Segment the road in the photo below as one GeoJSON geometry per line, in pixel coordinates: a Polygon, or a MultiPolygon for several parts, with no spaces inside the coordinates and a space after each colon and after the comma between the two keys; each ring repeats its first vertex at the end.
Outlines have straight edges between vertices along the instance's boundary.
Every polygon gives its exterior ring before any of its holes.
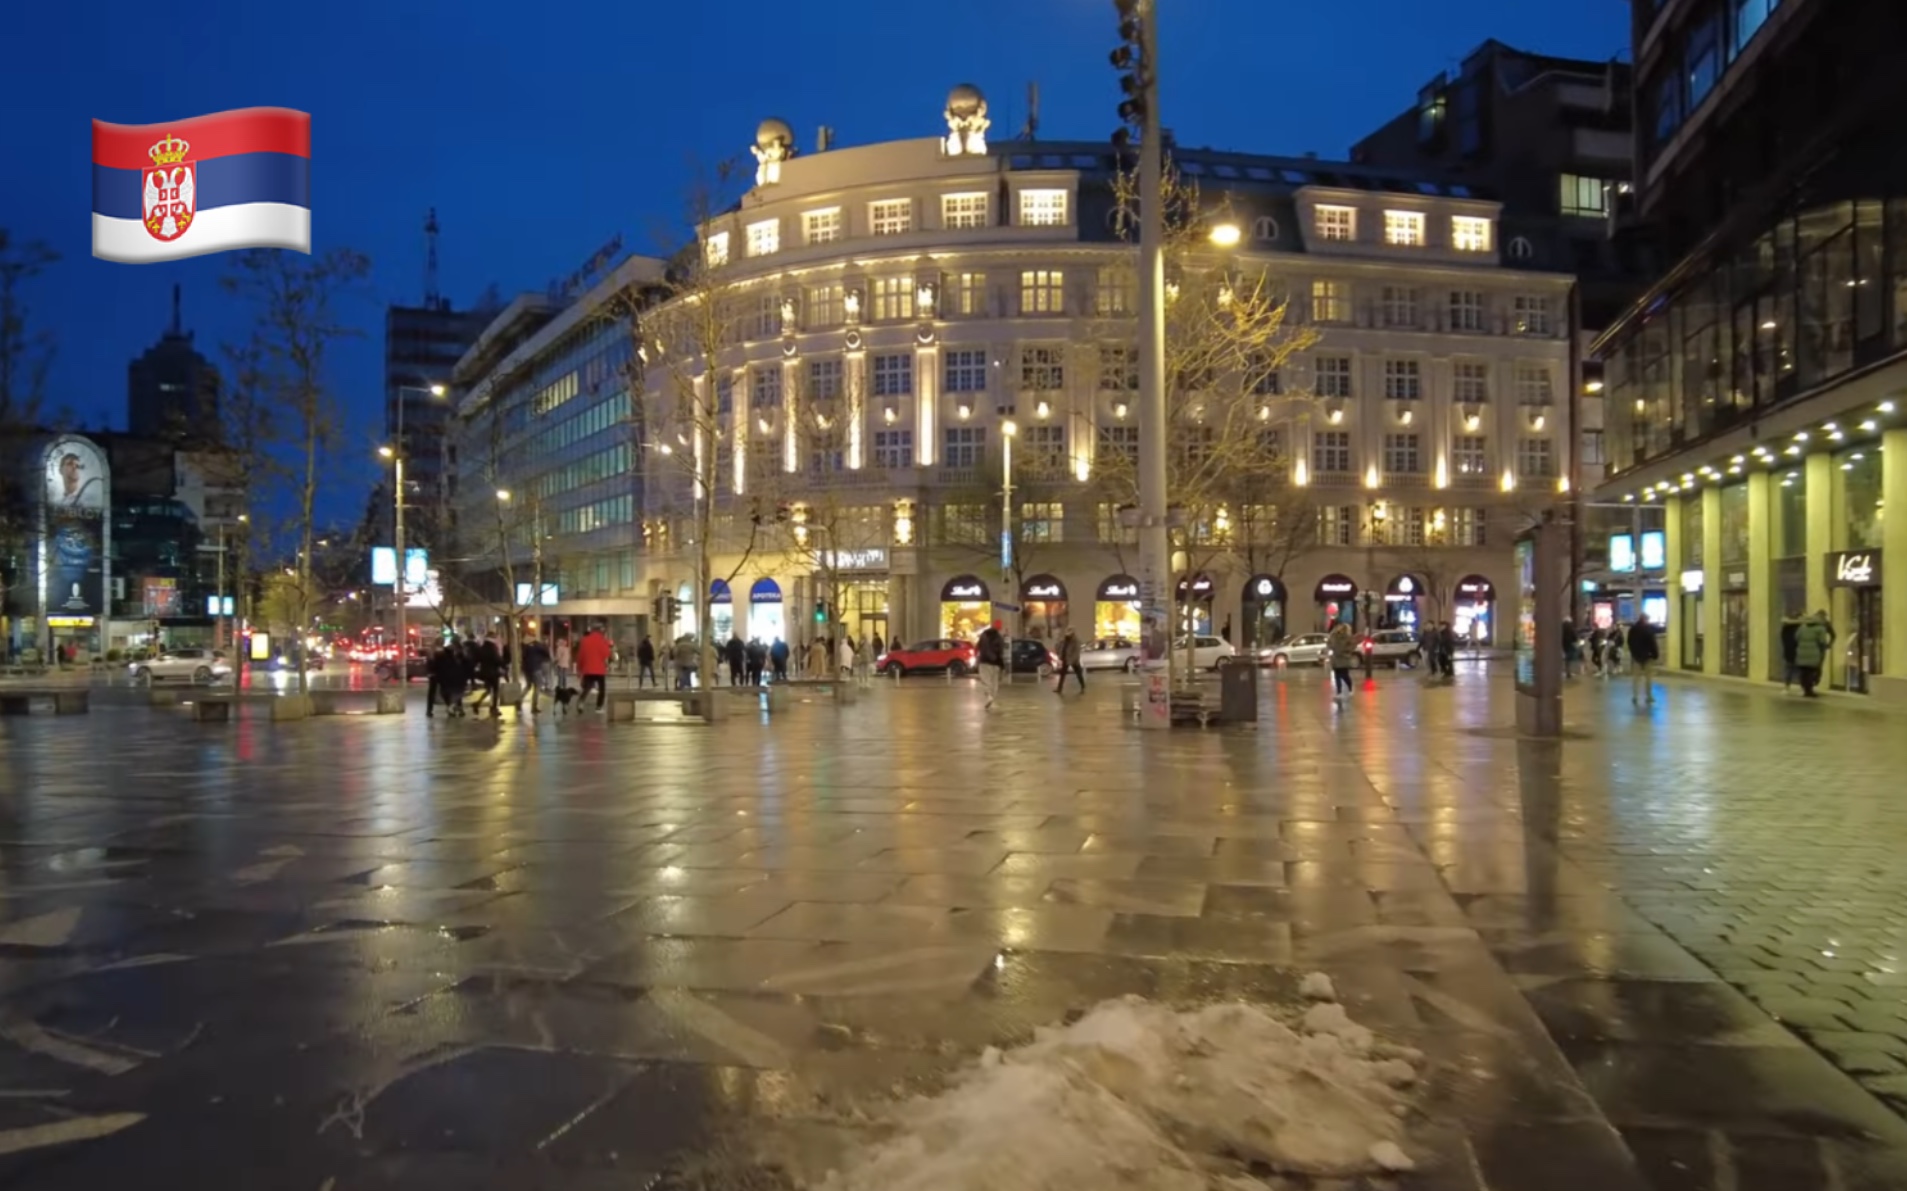
{"type": "Polygon", "coordinates": [[[1473,671],[1449,689],[1382,672],[1338,709],[1320,673],[1266,676],[1257,729],[1147,734],[1121,725],[1115,680],[1095,675],[1083,699],[1022,681],[989,716],[971,683],[878,684],[846,707],[817,696],[705,726],[611,724],[591,715],[524,723],[391,717],[201,725],[133,700],[101,699],[90,716],[0,720],[0,1188],[483,1188],[776,1187],[839,1144],[843,1109],[934,1087],[989,1045],[1011,1045],[1105,998],[1133,993],[1188,1006],[1235,997],[1290,1004],[1304,971],[1329,972],[1354,1018],[1428,1056],[1411,1135],[1425,1166],[1401,1187],[1511,1191],[1907,1187],[1907,986],[1898,959],[1907,907],[1900,720],[1852,704],[1677,682],[1654,709],[1631,708],[1626,689],[1584,680],[1569,691],[1570,740],[1518,742],[1507,682],[1473,671]]]}

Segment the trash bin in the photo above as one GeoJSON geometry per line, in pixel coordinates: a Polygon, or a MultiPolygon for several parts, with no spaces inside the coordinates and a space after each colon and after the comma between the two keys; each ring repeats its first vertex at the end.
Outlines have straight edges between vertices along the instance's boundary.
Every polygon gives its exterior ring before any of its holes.
{"type": "Polygon", "coordinates": [[[1220,704],[1219,721],[1225,723],[1255,723],[1258,717],[1258,680],[1257,667],[1251,664],[1234,662],[1221,666],[1219,671],[1220,689],[1220,704]]]}

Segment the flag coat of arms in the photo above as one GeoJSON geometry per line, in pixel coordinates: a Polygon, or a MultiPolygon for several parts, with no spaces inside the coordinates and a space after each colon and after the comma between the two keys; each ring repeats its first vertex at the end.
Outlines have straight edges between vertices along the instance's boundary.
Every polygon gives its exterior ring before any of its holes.
{"type": "Polygon", "coordinates": [[[310,253],[310,117],[306,112],[259,106],[159,124],[132,126],[93,121],[93,256],[122,263],[154,263],[243,248],[282,248],[310,253]]]}

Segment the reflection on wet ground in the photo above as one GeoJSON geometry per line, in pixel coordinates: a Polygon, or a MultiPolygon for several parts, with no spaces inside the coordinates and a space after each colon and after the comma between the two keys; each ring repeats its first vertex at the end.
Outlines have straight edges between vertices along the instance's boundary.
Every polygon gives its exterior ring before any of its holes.
{"type": "Polygon", "coordinates": [[[1396,1185],[1434,1190],[1907,1187],[1906,875],[1896,862],[1907,819],[1892,796],[1907,740],[1872,711],[1681,684],[1650,712],[1592,681],[1569,693],[1576,737],[1559,745],[1516,741],[1507,684],[1477,675],[1449,690],[1386,675],[1336,711],[1309,673],[1266,680],[1258,730],[1147,735],[1122,727],[1112,681],[1078,699],[1023,685],[990,717],[965,684],[881,685],[847,708],[819,698],[709,727],[612,725],[593,715],[525,725],[399,717],[198,725],[133,700],[99,700],[90,716],[0,721],[0,1187],[503,1188],[688,1185],[775,1186],[764,1166],[839,1144],[854,1105],[934,1087],[989,1046],[1012,1046],[1108,997],[1135,994],[1186,1007],[1232,998],[1288,1005],[1304,971],[1330,972],[1353,1018],[1428,1057],[1411,1138],[1425,1165],[1396,1185]]]}

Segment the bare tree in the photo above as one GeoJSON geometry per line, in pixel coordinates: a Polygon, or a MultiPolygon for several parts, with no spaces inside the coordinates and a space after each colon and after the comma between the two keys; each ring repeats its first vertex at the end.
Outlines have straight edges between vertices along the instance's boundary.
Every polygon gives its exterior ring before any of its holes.
{"type": "Polygon", "coordinates": [[[45,387],[56,347],[50,330],[34,328],[24,294],[24,286],[61,258],[44,242],[36,239],[16,240],[6,228],[0,228],[0,429],[28,428],[40,417],[45,397],[45,387]]]}
{"type": "Polygon", "coordinates": [[[297,595],[301,601],[298,684],[301,697],[308,692],[302,636],[310,624],[313,593],[314,508],[324,459],[338,429],[337,404],[325,377],[332,350],[340,340],[357,333],[343,321],[339,308],[348,290],[362,283],[369,275],[369,259],[348,249],[336,249],[315,258],[280,250],[256,249],[238,253],[233,271],[222,280],[227,291],[253,304],[256,319],[249,348],[258,366],[259,390],[289,416],[273,426],[282,432],[271,443],[294,459],[289,471],[296,499],[297,595]]]}
{"type": "MultiPolygon", "coordinates": [[[[1244,265],[1212,247],[1211,229],[1231,222],[1224,200],[1208,204],[1198,188],[1168,165],[1164,187],[1166,284],[1165,345],[1167,496],[1172,516],[1170,536],[1177,571],[1188,582],[1236,550],[1241,517],[1258,527],[1284,524],[1286,552],[1309,547],[1296,526],[1308,501],[1292,486],[1288,450],[1294,414],[1306,414],[1316,401],[1310,393],[1292,387],[1293,359],[1316,341],[1316,332],[1290,322],[1288,297],[1265,270],[1244,265]]],[[[1083,323],[1088,338],[1077,354],[1095,372],[1100,390],[1136,392],[1136,365],[1127,316],[1131,306],[1114,298],[1083,323]]],[[[1119,506],[1137,505],[1139,491],[1137,442],[1105,440],[1095,467],[1098,491],[1119,506]]],[[[1137,228],[1137,178],[1122,171],[1113,184],[1124,228],[1137,228]]],[[[1190,668],[1192,633],[1187,632],[1187,672],[1190,668]]]]}

